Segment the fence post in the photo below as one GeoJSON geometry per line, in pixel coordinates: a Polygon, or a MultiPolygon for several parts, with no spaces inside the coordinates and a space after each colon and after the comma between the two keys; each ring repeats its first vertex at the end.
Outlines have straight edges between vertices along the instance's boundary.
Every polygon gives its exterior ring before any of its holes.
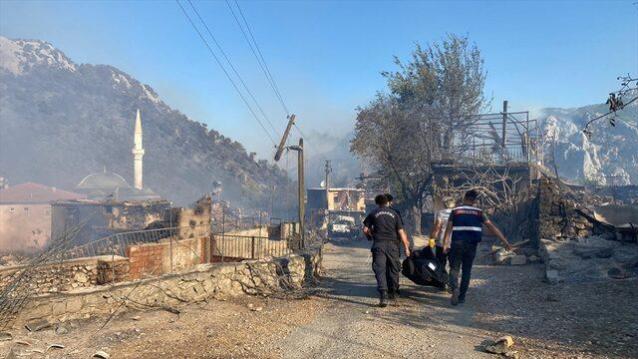
{"type": "Polygon", "coordinates": [[[251,258],[254,259],[255,259],[255,238],[253,235],[251,238],[251,258]]]}

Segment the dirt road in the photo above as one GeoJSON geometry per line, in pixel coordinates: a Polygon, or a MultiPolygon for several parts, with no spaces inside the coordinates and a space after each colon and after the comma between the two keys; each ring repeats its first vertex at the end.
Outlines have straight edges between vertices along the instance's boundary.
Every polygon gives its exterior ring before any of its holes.
{"type": "Polygon", "coordinates": [[[475,346],[485,338],[485,334],[470,327],[473,310],[471,304],[452,308],[449,304],[449,295],[434,288],[425,288],[412,285],[402,278],[402,297],[394,301],[386,308],[379,308],[375,280],[371,270],[370,244],[363,242],[341,242],[340,244],[326,246],[324,264],[328,278],[322,283],[324,291],[319,294],[331,303],[327,310],[310,323],[294,330],[279,346],[285,348],[284,357],[295,358],[377,358],[382,357],[403,358],[481,358],[490,356],[475,350],[475,346]]]}
{"type": "Polygon", "coordinates": [[[17,356],[33,358],[88,358],[99,349],[111,354],[111,358],[451,358],[498,358],[481,351],[480,345],[486,339],[508,334],[514,337],[519,358],[638,358],[638,307],[634,304],[638,295],[638,280],[629,280],[552,286],[542,283],[542,265],[511,267],[476,265],[472,285],[465,305],[450,307],[448,295],[435,289],[417,286],[402,278],[402,296],[386,308],[378,308],[369,248],[366,242],[347,241],[328,244],[324,250],[325,275],[317,289],[279,298],[241,297],[226,301],[212,301],[180,306],[178,315],[163,311],[127,312],[106,322],[104,317],[62,324],[63,331],[51,329],[29,334],[21,327],[13,330],[14,341],[0,341],[0,357],[4,357],[12,347],[17,356]],[[62,343],[66,348],[46,350],[51,343],[62,343]]]}

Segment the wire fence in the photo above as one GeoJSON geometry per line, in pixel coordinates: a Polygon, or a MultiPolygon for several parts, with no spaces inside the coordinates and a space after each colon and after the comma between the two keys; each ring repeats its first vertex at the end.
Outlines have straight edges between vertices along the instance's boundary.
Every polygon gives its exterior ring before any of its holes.
{"type": "Polygon", "coordinates": [[[136,279],[146,275],[156,275],[184,268],[203,262],[202,254],[206,252],[193,240],[197,234],[209,234],[211,229],[198,227],[176,227],[123,232],[83,244],[77,245],[77,236],[82,226],[80,225],[53,239],[43,252],[32,258],[25,264],[3,268],[0,272],[0,329],[5,329],[24,307],[31,296],[68,290],[78,285],[75,277],[78,273],[87,278],[80,285],[87,286],[112,282],[118,277],[124,279],[136,279]],[[133,278],[127,275],[116,275],[116,266],[106,265],[110,273],[100,273],[99,260],[108,263],[114,262],[116,258],[129,257],[132,248],[148,249],[142,247],[150,245],[155,246],[148,252],[158,256],[144,267],[132,272],[133,278]],[[79,270],[82,259],[90,261],[91,270],[79,270]],[[157,263],[161,265],[158,270],[157,263]]]}
{"type": "Polygon", "coordinates": [[[78,286],[76,275],[80,272],[91,278],[81,281],[80,286],[89,286],[111,284],[121,281],[152,277],[188,269],[203,263],[228,262],[286,256],[295,253],[320,250],[325,240],[311,231],[303,237],[294,232],[278,231],[274,237],[258,236],[246,236],[226,234],[212,234],[210,225],[200,226],[174,227],[123,232],[78,245],[76,237],[83,225],[79,225],[53,240],[45,250],[25,264],[8,268],[0,268],[0,330],[6,329],[34,295],[44,294],[70,290],[78,286]],[[86,261],[90,262],[91,271],[79,269],[86,261]],[[122,262],[127,263],[121,268],[117,266],[122,262]]]}

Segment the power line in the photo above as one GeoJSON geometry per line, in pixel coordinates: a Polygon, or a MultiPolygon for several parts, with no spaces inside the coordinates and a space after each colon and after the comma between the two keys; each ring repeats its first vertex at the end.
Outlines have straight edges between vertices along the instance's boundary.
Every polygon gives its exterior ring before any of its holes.
{"type": "Polygon", "coordinates": [[[236,0],[234,2],[242,19],[248,33],[248,36],[236,15],[231,5],[229,0],[225,1],[231,13],[242,33],[244,38],[249,46],[259,65],[262,70],[275,94],[282,106],[287,116],[291,115],[285,103],[274,78],[271,73],[258,44],[240,6],[236,0]],[[248,37],[250,34],[250,40],[248,37]]]}
{"type": "Polygon", "coordinates": [[[180,0],[175,0],[190,24],[196,32],[217,63],[233,86],[236,91],[250,112],[261,127],[265,132],[272,143],[276,146],[275,140],[259,118],[252,107],[247,100],[220,60],[213,50],[208,42],[201,32],[197,27],[185,9],[179,1],[180,0]]]}
{"type": "Polygon", "coordinates": [[[229,57],[223,49],[215,37],[205,21],[203,19],[198,11],[195,7],[191,0],[188,1],[191,7],[210,36],[214,42],[218,49],[226,60],[232,70],[239,80],[243,86],[245,90],[249,95],[264,118],[268,123],[273,130],[276,136],[277,135],[277,131],[271,122],[263,109],[259,104],[255,97],[246,84],[241,76],[232,63],[229,57]]]}
{"type": "MultiPolygon", "coordinates": [[[[598,116],[592,119],[591,119],[585,124],[584,129],[585,130],[589,129],[588,128],[592,123],[597,121],[603,118],[615,113],[617,111],[610,111],[606,113],[598,116]]],[[[632,103],[637,100],[638,100],[638,96],[631,99],[631,100],[624,104],[623,108],[624,107],[632,103]]],[[[625,120],[624,122],[628,124],[625,120]]]]}

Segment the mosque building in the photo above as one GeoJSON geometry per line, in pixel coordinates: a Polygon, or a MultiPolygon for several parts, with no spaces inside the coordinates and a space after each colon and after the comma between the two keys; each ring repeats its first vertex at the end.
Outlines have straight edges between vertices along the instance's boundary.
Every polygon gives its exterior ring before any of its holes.
{"type": "Polygon", "coordinates": [[[143,186],[143,157],[145,153],[142,138],[143,136],[140,110],[138,108],[136,116],[134,132],[134,145],[132,151],[133,156],[134,178],[134,186],[131,186],[121,175],[108,171],[105,167],[102,172],[93,173],[83,178],[75,188],[76,192],[84,194],[90,200],[134,201],[161,200],[161,197],[156,194],[150,189],[143,186]]]}
{"type": "Polygon", "coordinates": [[[133,187],[128,183],[123,176],[105,169],[101,172],[89,174],[79,182],[74,191],[85,196],[85,199],[62,201],[57,201],[52,204],[52,214],[51,237],[53,241],[62,240],[72,228],[81,226],[76,242],[83,243],[108,236],[118,232],[144,229],[156,222],[162,222],[170,208],[170,202],[163,199],[148,188],[144,187],[143,178],[143,157],[145,153],[142,140],[143,136],[141,115],[138,108],[136,115],[134,130],[134,145],[132,150],[134,174],[133,187]]]}

